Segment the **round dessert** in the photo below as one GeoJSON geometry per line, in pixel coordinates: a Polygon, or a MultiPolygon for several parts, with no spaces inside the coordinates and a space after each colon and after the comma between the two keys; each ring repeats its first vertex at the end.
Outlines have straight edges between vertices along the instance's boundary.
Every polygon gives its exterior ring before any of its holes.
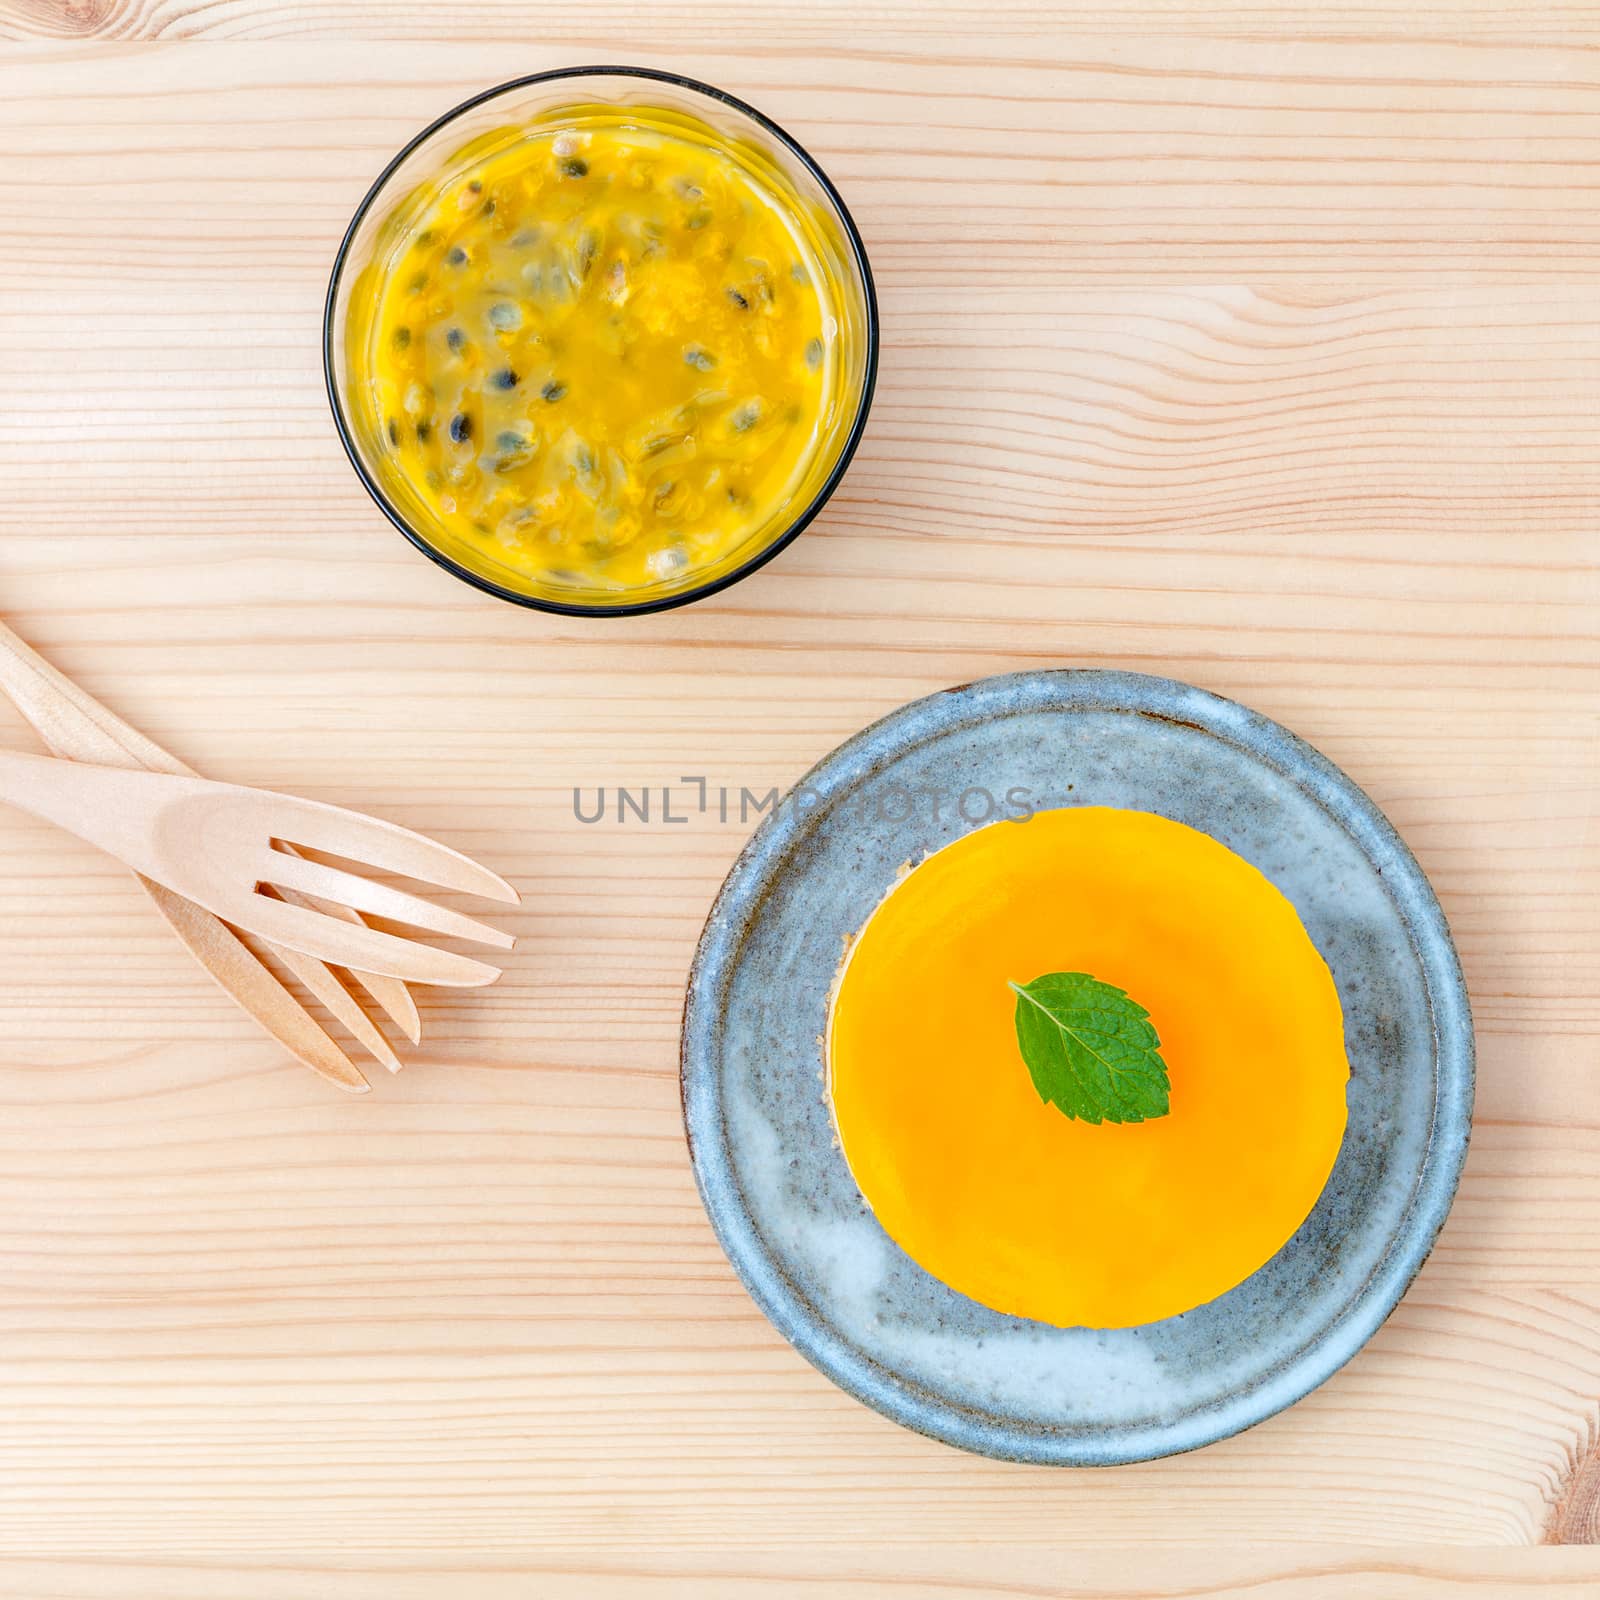
{"type": "Polygon", "coordinates": [[[508,570],[525,591],[595,599],[692,586],[775,537],[803,510],[830,461],[821,446],[846,409],[833,252],[823,247],[821,215],[803,203],[776,164],[679,111],[590,104],[479,135],[397,204],[351,294],[345,341],[353,426],[372,445],[378,485],[426,539],[476,569],[508,570]]]}
{"type": "Polygon", "coordinates": [[[916,1262],[954,1289],[996,1310],[1061,1326],[1121,1328],[1181,1314],[1232,1289],[1277,1253],[1309,1214],[1329,1178],[1345,1132],[1348,1069],[1340,1004],[1331,975],[1288,900],[1256,869],[1205,833],[1148,813],[1088,806],[995,823],[938,850],[905,876],[875,910],[849,951],[833,997],[828,1040],[829,1089],[842,1147],[853,1176],[884,1229],[916,1262]],[[1149,1014],[1170,1083],[1167,1111],[1142,1121],[1074,1120],[1039,1095],[1019,1045],[1016,988],[1051,973],[1084,973],[1123,991],[1149,1014]]]}

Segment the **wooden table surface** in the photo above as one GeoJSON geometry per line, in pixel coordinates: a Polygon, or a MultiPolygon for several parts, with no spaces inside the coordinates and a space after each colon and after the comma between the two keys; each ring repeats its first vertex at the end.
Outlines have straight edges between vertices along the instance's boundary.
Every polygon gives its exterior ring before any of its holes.
{"type": "MultiPolygon", "coordinates": [[[[1479,1],[1101,6],[595,0],[0,0],[0,611],[61,668],[202,771],[373,809],[480,854],[525,890],[514,966],[493,990],[424,997],[424,1046],[358,1100],[293,1065],[190,963],[126,874],[69,838],[7,813],[0,843],[0,1593],[42,1597],[805,1596],[1591,1596],[1600,1591],[1600,497],[1600,11],[1479,1]],[[1435,882],[1459,941],[1479,1025],[1478,1122],[1462,1193],[1431,1262],[1372,1345],[1314,1396],[1247,1434],[1183,1459],[1087,1474],[972,1459],[901,1430],[837,1391],[774,1334],[734,1280],[697,1202],[679,1122],[675,1027],[700,920],[746,828],[580,824],[574,785],[785,784],[861,724],[913,696],[996,671],[1086,663],[1174,675],[1247,702],[1312,739],[1384,806],[1435,882]],[[675,66],[754,100],[814,149],[852,205],[879,275],[883,379],[859,460],[818,525],[761,574],[710,602],[664,616],[592,625],[521,612],[453,582],[390,531],[335,442],[318,371],[321,297],[338,235],[373,174],[409,133],[472,90],[523,71],[600,59],[675,66]]],[[[37,748],[8,707],[5,742],[37,748]]]]}

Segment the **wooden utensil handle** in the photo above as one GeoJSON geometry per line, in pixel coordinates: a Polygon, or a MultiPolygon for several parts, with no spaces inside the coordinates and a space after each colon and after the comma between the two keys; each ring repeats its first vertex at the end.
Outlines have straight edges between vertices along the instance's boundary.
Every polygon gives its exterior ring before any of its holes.
{"type": "MultiPolygon", "coordinates": [[[[351,1093],[368,1091],[368,1081],[311,1015],[229,929],[208,912],[142,875],[138,880],[175,934],[210,976],[277,1041],[318,1074],[351,1093]]],[[[191,770],[111,712],[44,659],[0,621],[0,685],[56,754],[73,759],[181,773],[191,770]]],[[[409,996],[402,986],[392,985],[408,1003],[409,996]]]]}
{"type": "Polygon", "coordinates": [[[156,846],[151,809],[167,791],[163,789],[148,791],[159,798],[146,802],[147,786],[169,784],[169,777],[123,767],[111,767],[14,751],[0,751],[0,801],[52,822],[119,859],[143,875],[161,880],[162,851],[156,846]]]}
{"type": "Polygon", "coordinates": [[[115,716],[33,650],[5,624],[0,621],[0,684],[57,755],[124,767],[131,762],[151,770],[187,775],[193,770],[115,716]]]}
{"type": "MultiPolygon", "coordinates": [[[[29,720],[55,754],[73,759],[179,774],[193,774],[192,769],[118,717],[44,659],[4,623],[0,621],[0,686],[29,720]]],[[[351,975],[393,1019],[413,1043],[420,1041],[420,1020],[414,1000],[402,983],[379,975],[356,973],[351,975]]],[[[204,965],[216,940],[208,937],[202,950],[191,937],[192,927],[176,929],[204,965]]],[[[376,1053],[392,1071],[398,1068],[386,1047],[376,1053]]],[[[197,909],[189,923],[202,924],[210,915],[197,909]]],[[[357,922],[355,913],[340,913],[357,922]]],[[[359,1029],[353,1017],[345,1019],[359,1029]]]]}

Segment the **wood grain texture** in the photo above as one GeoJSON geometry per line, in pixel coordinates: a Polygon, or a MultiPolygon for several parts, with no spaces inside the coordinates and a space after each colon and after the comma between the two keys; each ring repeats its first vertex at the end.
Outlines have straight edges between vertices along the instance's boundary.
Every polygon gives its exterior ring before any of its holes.
{"type": "Polygon", "coordinates": [[[524,893],[513,968],[493,991],[424,996],[424,1052],[354,1103],[288,1062],[191,966],[116,866],[18,816],[0,824],[0,1546],[0,1591],[24,1597],[659,1595],[1592,1595],[1600,1578],[1592,1493],[1600,1418],[1600,509],[1596,13],[1563,7],[1215,9],[1148,0],[1119,16],[1042,7],[481,4],[0,0],[0,470],[0,608],[58,667],[207,774],[358,806],[432,833],[507,873],[524,893]],[[974,1460],[899,1430],[838,1393],[776,1337],[735,1283],[698,1206],[681,1139],[674,1052],[682,984],[703,913],[748,827],[578,822],[574,786],[784,785],[862,723],[913,696],[997,670],[1091,663],[1173,674],[1246,701],[1312,739],[1386,808],[1437,885],[1462,949],[1480,1032],[1479,1120],[1462,1194],[1434,1256],[1392,1320],[1345,1371],[1291,1412],[1194,1457],[1075,1475],[974,1460]],[[714,601],[662,617],[589,624],[525,614],[456,585],[390,532],[341,459],[320,387],[319,304],[338,234],[387,154],[461,95],[514,73],[598,57],[674,65],[749,97],[798,133],[838,179],[868,240],[884,303],[883,383],[861,455],[827,514],[770,568],[714,601]]]}
{"type": "Polygon", "coordinates": [[[1594,1565],[1589,1553],[1575,1550],[1453,1551],[1430,1547],[1369,1553],[1342,1547],[1238,1550],[1074,1550],[1068,1555],[1038,1549],[834,1551],[813,1544],[751,1554],[712,1549],[655,1553],[645,1562],[615,1551],[577,1565],[543,1560],[516,1563],[307,1564],[127,1563],[23,1561],[0,1577],[0,1595],[9,1600],[249,1600],[323,1600],[434,1600],[441,1594],[472,1596],[472,1600],[591,1600],[597,1595],[667,1600],[903,1600],[1215,1600],[1220,1595],[1259,1600],[1592,1600],[1594,1565]]]}
{"type": "Polygon", "coordinates": [[[1600,16],[1594,4],[1505,5],[1501,0],[1439,0],[1408,7],[1384,0],[1342,6],[1323,0],[1204,5],[1195,0],[1123,0],[1114,7],[1065,7],[1056,0],[1012,0],[988,7],[974,0],[876,0],[849,5],[837,0],[765,0],[755,9],[745,0],[609,0],[528,10],[519,0],[0,0],[0,38],[152,40],[349,38],[523,41],[532,33],[545,48],[608,46],[599,55],[615,61],[624,41],[632,52],[668,38],[685,48],[701,48],[709,41],[753,55],[858,56],[864,51],[889,51],[897,58],[934,54],[962,60],[999,48],[1013,67],[1032,60],[1056,38],[1104,34],[1108,27],[1141,34],[1243,38],[1472,40],[1493,43],[1552,40],[1565,45],[1595,40],[1600,16]]]}

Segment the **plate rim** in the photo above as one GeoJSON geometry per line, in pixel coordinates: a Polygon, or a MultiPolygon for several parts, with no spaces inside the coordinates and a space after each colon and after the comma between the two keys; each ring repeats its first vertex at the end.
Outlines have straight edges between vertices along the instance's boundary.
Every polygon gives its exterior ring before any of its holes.
{"type": "Polygon", "coordinates": [[[1457,1192],[1470,1138],[1475,1090],[1475,1042],[1470,1003],[1458,955],[1437,896],[1411,851],[1376,803],[1332,761],[1286,727],[1242,704],[1180,680],[1114,669],[1053,667],[1000,674],[936,691],[890,710],[824,755],[790,789],[825,794],[856,782],[862,768],[981,714],[990,701],[996,711],[1109,711],[1149,716],[1195,729],[1282,774],[1331,816],[1384,878],[1422,965],[1437,1070],[1432,1127],[1402,1223],[1370,1275],[1319,1338],[1283,1359],[1254,1383],[1174,1420],[1080,1433],[1008,1422],[932,1396],[839,1335],[782,1271],[745,1208],[731,1161],[719,1076],[709,1065],[727,979],[737,961],[744,928],[765,897],[765,874],[798,837],[816,807],[776,805],[743,846],[713,900],[691,963],[680,1030],[679,1097],[697,1190],[722,1250],[747,1292],[781,1335],[838,1387],[898,1424],[973,1453],[1025,1464],[1099,1466],[1145,1461],[1203,1447],[1263,1422],[1318,1388],[1363,1348],[1391,1314],[1430,1254],[1457,1192]]]}

